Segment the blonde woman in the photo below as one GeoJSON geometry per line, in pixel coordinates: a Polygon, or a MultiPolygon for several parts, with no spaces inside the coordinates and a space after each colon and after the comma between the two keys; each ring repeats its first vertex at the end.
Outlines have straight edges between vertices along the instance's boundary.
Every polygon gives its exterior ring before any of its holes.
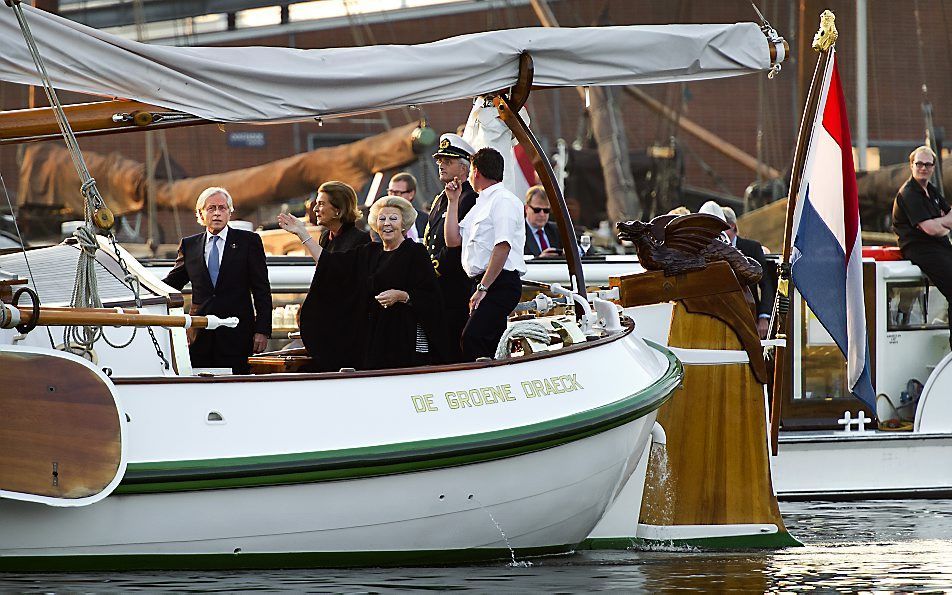
{"type": "Polygon", "coordinates": [[[370,369],[397,368],[441,362],[444,342],[441,333],[442,304],[435,274],[425,247],[421,244],[406,240],[406,232],[415,222],[416,212],[411,203],[401,197],[383,197],[372,205],[368,219],[371,227],[379,236],[382,242],[362,245],[344,252],[330,252],[311,239],[302,221],[287,215],[279,214],[279,226],[300,238],[317,264],[312,284],[301,311],[301,338],[320,371],[336,371],[343,367],[370,369]]]}

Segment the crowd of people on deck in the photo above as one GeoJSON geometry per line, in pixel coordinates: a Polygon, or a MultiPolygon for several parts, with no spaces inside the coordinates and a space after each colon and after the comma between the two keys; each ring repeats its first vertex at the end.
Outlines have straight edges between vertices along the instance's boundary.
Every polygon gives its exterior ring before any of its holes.
{"type": "MultiPolygon", "coordinates": [[[[443,188],[426,213],[413,206],[418,181],[405,171],[391,177],[386,195],[372,203],[368,216],[369,233],[357,225],[362,216],[355,189],[339,181],[321,183],[304,220],[286,213],[278,214],[278,226],[297,237],[316,265],[312,283],[299,312],[300,339],[312,359],[310,371],[328,371],[395,368],[471,361],[492,357],[521,294],[527,258],[558,258],[564,254],[559,229],[549,220],[551,206],[543,186],[532,186],[521,201],[502,184],[504,157],[491,147],[477,151],[457,134],[444,134],[434,156],[443,188]],[[308,222],[321,226],[319,237],[311,237],[308,222]]],[[[206,188],[196,203],[196,218],[206,230],[182,240],[174,267],[163,281],[179,289],[192,282],[192,315],[238,316],[237,329],[189,330],[191,361],[196,368],[229,368],[235,373],[248,373],[248,356],[265,350],[271,331],[271,296],[262,241],[259,235],[228,227],[234,203],[226,188],[206,188]]],[[[898,196],[895,218],[904,252],[936,262],[952,254],[947,241],[941,247],[929,227],[934,221],[941,227],[950,216],[948,207],[932,185],[913,184],[934,160],[927,148],[919,148],[909,157],[914,174],[898,196]]],[[[775,267],[766,261],[762,245],[738,235],[735,211],[709,200],[699,211],[722,218],[729,226],[724,239],[761,265],[765,273],[759,284],[749,287],[757,304],[757,328],[765,338],[777,285],[775,267]]],[[[946,269],[926,272],[942,285],[946,269]]],[[[671,214],[689,214],[682,206],[671,214]]]]}
{"type": "MultiPolygon", "coordinates": [[[[368,215],[369,233],[357,227],[361,215],[355,190],[345,183],[330,180],[319,187],[307,220],[323,228],[318,238],[312,237],[304,220],[286,213],[278,214],[278,226],[297,237],[316,265],[312,282],[299,314],[301,339],[312,359],[310,371],[396,368],[491,359],[521,294],[521,277],[527,272],[523,252],[541,257],[558,255],[561,246],[556,227],[548,221],[550,206],[542,186],[532,188],[523,201],[503,186],[504,157],[491,147],[477,151],[458,135],[445,133],[434,156],[443,188],[427,214],[412,206],[417,186],[414,176],[405,172],[392,176],[385,196],[373,202],[368,215]]],[[[182,240],[176,262],[164,281],[179,290],[192,283],[191,315],[239,316],[238,328],[190,332],[191,363],[197,368],[230,368],[235,374],[248,372],[247,356],[264,351],[270,332],[271,297],[261,237],[227,226],[235,206],[226,188],[205,189],[196,204],[196,218],[206,230],[182,240]]]]}

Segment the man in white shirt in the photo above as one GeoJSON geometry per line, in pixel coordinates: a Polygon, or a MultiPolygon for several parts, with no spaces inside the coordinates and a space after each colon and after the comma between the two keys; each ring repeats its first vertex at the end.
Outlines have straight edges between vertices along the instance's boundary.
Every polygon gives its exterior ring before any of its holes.
{"type": "Polygon", "coordinates": [[[504,160],[499,151],[486,147],[473,154],[469,182],[480,195],[462,223],[458,220],[458,215],[462,181],[456,178],[446,184],[446,195],[449,202],[445,223],[446,246],[462,246],[462,267],[475,286],[470,301],[470,317],[463,331],[461,343],[465,357],[471,361],[481,357],[493,357],[500,339],[506,328],[507,318],[521,298],[521,276],[527,271],[521,249],[526,241],[522,202],[502,185],[504,160]]]}

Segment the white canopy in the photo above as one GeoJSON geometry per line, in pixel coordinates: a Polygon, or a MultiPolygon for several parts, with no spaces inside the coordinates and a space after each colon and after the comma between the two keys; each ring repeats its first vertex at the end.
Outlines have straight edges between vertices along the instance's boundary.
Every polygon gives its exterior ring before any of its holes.
{"type": "MultiPolygon", "coordinates": [[[[520,53],[527,50],[533,58],[535,86],[559,86],[646,84],[727,77],[769,69],[768,41],[755,23],[574,28],[526,28],[465,35],[427,44],[308,50],[264,47],[166,47],[130,41],[24,5],[23,8],[55,88],[132,99],[218,121],[263,121],[295,119],[453,100],[504,89],[516,83],[520,53]]],[[[12,10],[0,4],[0,80],[37,85],[40,81],[12,10]]]]}

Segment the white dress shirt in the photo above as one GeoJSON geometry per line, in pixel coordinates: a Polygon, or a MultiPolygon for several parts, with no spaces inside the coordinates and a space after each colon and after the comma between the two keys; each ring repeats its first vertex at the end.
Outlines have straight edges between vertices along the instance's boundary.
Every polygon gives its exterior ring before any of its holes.
{"type": "Polygon", "coordinates": [[[525,224],[523,203],[500,183],[481,190],[475,204],[459,225],[462,238],[462,266],[467,275],[472,278],[484,273],[488,265],[494,246],[506,241],[511,247],[503,269],[516,271],[523,276],[527,270],[523,254],[525,242],[525,224]]]}
{"type": "MultiPolygon", "coordinates": [[[[221,265],[222,258],[227,240],[227,235],[229,228],[227,225],[216,235],[220,238],[218,245],[218,264],[221,265]]],[[[216,234],[206,231],[204,254],[204,261],[208,264],[212,246],[212,239],[216,234]]]]}

